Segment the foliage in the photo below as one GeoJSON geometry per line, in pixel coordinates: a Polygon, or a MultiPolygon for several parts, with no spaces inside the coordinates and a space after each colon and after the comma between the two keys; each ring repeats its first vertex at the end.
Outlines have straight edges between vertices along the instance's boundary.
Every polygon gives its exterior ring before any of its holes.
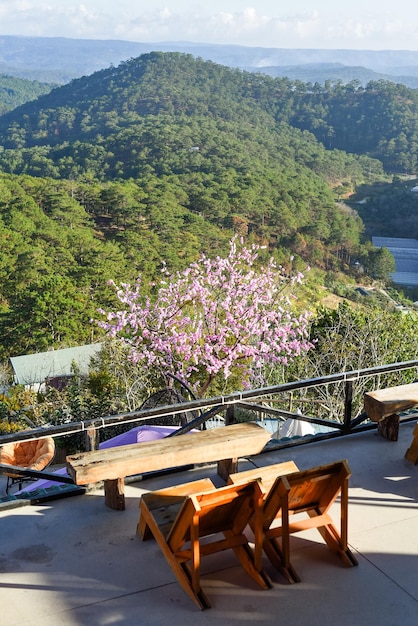
{"type": "Polygon", "coordinates": [[[373,249],[370,251],[364,264],[370,276],[378,280],[385,282],[390,281],[390,276],[395,270],[395,261],[393,256],[387,248],[382,247],[378,249],[373,249]]]}
{"type": "MultiPolygon", "coordinates": [[[[162,168],[168,156],[176,162],[176,169],[206,167],[205,158],[193,149],[204,147],[205,132],[199,134],[198,129],[214,122],[218,130],[226,130],[242,122],[241,140],[254,128],[258,131],[264,126],[290,133],[298,140],[297,128],[315,135],[320,144],[310,135],[312,168],[329,178],[337,176],[337,182],[359,180],[368,168],[369,175],[382,176],[381,164],[377,160],[348,157],[347,152],[370,156],[385,161],[388,167],[409,171],[414,167],[414,146],[416,142],[416,91],[389,81],[374,81],[363,87],[356,80],[348,84],[326,82],[324,86],[281,78],[274,78],[229,68],[184,54],[153,52],[76,80],[55,90],[35,103],[28,103],[0,119],[0,136],[6,149],[2,163],[5,168],[10,157],[17,173],[25,172],[44,176],[53,172],[65,177],[80,175],[87,168],[107,177],[130,177],[144,171],[144,166],[157,161],[162,168]],[[176,123],[181,120],[183,131],[179,137],[176,123]],[[323,150],[323,146],[337,149],[336,153],[323,150]],[[200,119],[200,124],[189,124],[200,119]],[[142,162],[146,153],[147,163],[142,162]]],[[[234,158],[239,162],[247,152],[240,152],[234,158]]],[[[305,156],[300,152],[297,159],[305,163],[305,156]]],[[[214,136],[211,144],[218,145],[214,136]]]]}
{"type": "Polygon", "coordinates": [[[328,81],[322,86],[317,83],[314,86],[300,83],[300,88],[291,113],[286,121],[298,128],[308,130],[327,146],[379,159],[388,171],[403,173],[415,172],[418,164],[416,147],[418,138],[418,91],[388,80],[370,81],[365,87],[355,80],[345,85],[340,81],[328,81]]]}
{"type": "Polygon", "coordinates": [[[350,203],[355,206],[365,226],[366,232],[370,238],[374,235],[393,237],[395,232],[397,237],[418,237],[418,194],[410,190],[417,183],[409,178],[402,180],[395,176],[392,182],[369,185],[360,185],[355,195],[350,199],[350,203]]]}
{"type": "MultiPolygon", "coordinates": [[[[2,336],[0,357],[88,343],[96,338],[99,330],[90,324],[98,307],[110,307],[115,301],[114,293],[106,287],[106,279],[134,281],[139,273],[150,283],[158,279],[161,264],[164,259],[170,272],[179,271],[198,258],[201,253],[222,254],[234,232],[247,233],[250,228],[249,241],[265,242],[278,263],[285,263],[291,247],[295,250],[294,266],[303,268],[313,260],[317,265],[346,263],[342,250],[357,250],[361,225],[351,216],[333,208],[328,199],[315,198],[316,190],[305,180],[306,186],[296,192],[301,213],[298,219],[296,200],[291,199],[291,186],[286,193],[286,201],[292,212],[281,201],[280,210],[275,210],[273,200],[265,198],[261,226],[256,228],[259,217],[258,193],[247,186],[245,205],[248,216],[242,218],[235,203],[227,209],[234,188],[226,175],[208,185],[199,182],[197,177],[189,179],[189,186],[183,187],[180,181],[149,177],[144,181],[123,181],[116,183],[102,183],[92,180],[62,181],[24,176],[0,175],[0,238],[2,249],[0,260],[0,329],[2,336]],[[254,202],[250,210],[249,198],[254,202]]],[[[264,183],[265,193],[279,193],[272,184],[268,192],[264,183]]],[[[282,176],[282,187],[287,186],[286,178],[282,176]]],[[[261,171],[257,185],[262,183],[261,171]]]]}
{"type": "Polygon", "coordinates": [[[33,405],[36,401],[35,394],[27,390],[22,385],[16,385],[9,388],[8,392],[0,395],[0,434],[6,434],[19,431],[33,425],[33,405]]]}
{"type": "Polygon", "coordinates": [[[129,357],[131,350],[127,344],[120,340],[105,340],[99,354],[92,359],[87,380],[87,388],[93,397],[113,400],[114,408],[124,412],[137,410],[147,397],[158,390],[161,386],[162,381],[156,376],[154,371],[147,364],[133,363],[129,357]]]}
{"type": "MultiPolygon", "coordinates": [[[[334,310],[322,308],[312,320],[310,328],[309,340],[315,345],[315,349],[303,355],[290,366],[290,374],[296,379],[321,377],[340,372],[347,372],[405,361],[418,359],[418,339],[416,331],[417,317],[415,313],[403,313],[379,308],[373,309],[356,308],[345,302],[334,310]]],[[[317,406],[321,406],[320,416],[340,421],[343,419],[344,396],[344,382],[316,388],[312,391],[303,392],[301,398],[303,404],[315,398],[317,406]]],[[[407,370],[373,378],[373,388],[412,382],[416,376],[415,370],[407,370]]],[[[353,414],[357,415],[363,411],[363,393],[370,389],[371,379],[366,377],[355,381],[354,385],[355,396],[353,404],[353,414]]]]}
{"type": "MultiPolygon", "coordinates": [[[[23,429],[25,426],[16,422],[11,421],[7,418],[5,419],[0,417],[0,435],[4,435],[16,432],[23,429]]],[[[3,414],[4,409],[1,402],[0,405],[0,414],[3,414]]]]}
{"type": "Polygon", "coordinates": [[[132,349],[132,361],[156,368],[162,376],[168,372],[184,380],[192,380],[199,395],[203,397],[217,378],[227,380],[235,373],[241,387],[251,387],[265,363],[280,363],[284,365],[312,347],[307,340],[307,314],[296,315],[292,310],[290,299],[284,288],[301,280],[301,275],[287,276],[271,257],[264,267],[254,268],[261,247],[254,244],[248,249],[234,238],[230,243],[230,250],[226,258],[210,259],[203,255],[182,272],[170,277],[167,271],[159,285],[154,299],[142,295],[140,278],[133,286],[125,283],[116,292],[124,308],[118,311],[104,312],[106,320],[98,323],[113,337],[119,335],[132,349]]]}
{"type": "Polygon", "coordinates": [[[34,100],[40,96],[49,93],[54,85],[19,78],[6,75],[0,73],[0,114],[12,110],[26,102],[34,100]]]}

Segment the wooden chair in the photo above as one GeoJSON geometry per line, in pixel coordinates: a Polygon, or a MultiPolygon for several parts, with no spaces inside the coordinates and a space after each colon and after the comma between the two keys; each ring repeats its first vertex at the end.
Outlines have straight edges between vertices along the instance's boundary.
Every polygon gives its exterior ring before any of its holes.
{"type": "Polygon", "coordinates": [[[312,528],[317,528],[330,549],[337,553],[346,565],[353,566],[359,564],[348,547],[348,483],[351,471],[346,460],[280,476],[276,480],[265,498],[263,509],[264,550],[273,565],[283,573],[289,582],[299,582],[300,578],[290,562],[290,535],[294,533],[312,528]],[[335,526],[329,513],[330,508],[340,494],[340,531],[335,526]],[[305,514],[308,516],[294,521],[290,519],[298,514],[305,514]],[[281,519],[281,524],[277,525],[277,519],[281,519]],[[281,545],[277,541],[281,537],[281,545]]]}
{"type": "Polygon", "coordinates": [[[202,557],[227,549],[232,549],[246,572],[264,589],[270,588],[271,584],[261,567],[262,556],[261,509],[262,492],[257,481],[252,481],[245,484],[228,486],[216,489],[209,478],[142,495],[140,503],[140,518],[138,526],[138,533],[144,540],[153,535],[183,589],[201,610],[210,608],[210,604],[200,585],[200,561],[202,557]],[[254,553],[250,547],[244,530],[254,516],[253,524],[255,539],[254,553]]]}

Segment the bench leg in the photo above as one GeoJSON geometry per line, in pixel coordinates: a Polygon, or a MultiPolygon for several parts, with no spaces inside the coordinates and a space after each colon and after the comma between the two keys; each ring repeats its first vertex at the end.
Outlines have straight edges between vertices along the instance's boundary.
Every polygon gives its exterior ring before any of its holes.
{"type": "Polygon", "coordinates": [[[238,472],[238,458],[233,459],[227,459],[218,461],[217,471],[218,475],[226,481],[228,481],[229,475],[238,472]]]}
{"type": "Polygon", "coordinates": [[[125,510],[124,480],[122,477],[118,479],[110,480],[104,480],[105,502],[106,506],[115,510],[125,510]]]}
{"type": "Polygon", "coordinates": [[[378,422],[378,432],[384,437],[391,441],[397,441],[398,439],[399,423],[400,419],[398,414],[390,415],[378,422]]]}

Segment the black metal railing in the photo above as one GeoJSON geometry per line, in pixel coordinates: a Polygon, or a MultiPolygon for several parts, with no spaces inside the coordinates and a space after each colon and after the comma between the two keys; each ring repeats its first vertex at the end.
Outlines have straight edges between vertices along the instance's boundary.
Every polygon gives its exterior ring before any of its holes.
{"type": "MultiPolygon", "coordinates": [[[[317,440],[352,434],[376,427],[376,423],[371,423],[364,412],[358,410],[353,414],[354,399],[357,407],[362,406],[362,398],[358,397],[364,392],[364,380],[368,379],[370,390],[380,385],[373,386],[373,381],[381,382],[383,375],[391,375],[392,384],[402,384],[396,381],[396,373],[418,368],[418,360],[397,363],[290,382],[263,388],[253,389],[210,398],[196,399],[181,403],[154,407],[126,413],[57,425],[41,427],[0,436],[0,445],[11,442],[31,440],[46,436],[58,437],[80,433],[85,433],[85,450],[91,450],[97,446],[97,434],[99,430],[116,426],[155,422],[165,417],[178,415],[198,410],[198,417],[180,427],[171,436],[177,436],[203,425],[215,416],[226,415],[225,423],[233,423],[238,409],[244,410],[248,419],[262,419],[265,415],[270,419],[284,420],[288,418],[304,421],[327,428],[327,432],[323,432],[302,440],[287,441],[273,440],[266,446],[268,450],[299,445],[317,440]],[[313,396],[307,401],[312,407],[314,392],[322,387],[337,384],[343,387],[342,412],[341,419],[326,419],[272,405],[279,402],[289,407],[294,399],[294,393],[303,390],[310,390],[313,396]]],[[[405,415],[402,420],[415,419],[405,415]]],[[[0,472],[5,471],[4,466],[0,466],[0,472]]]]}

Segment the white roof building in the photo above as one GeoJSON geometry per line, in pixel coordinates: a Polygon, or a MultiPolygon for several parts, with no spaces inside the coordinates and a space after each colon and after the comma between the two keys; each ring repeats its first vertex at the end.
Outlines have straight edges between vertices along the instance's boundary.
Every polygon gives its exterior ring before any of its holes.
{"type": "Polygon", "coordinates": [[[58,377],[68,377],[73,375],[73,364],[75,363],[82,375],[87,374],[89,367],[91,358],[100,352],[102,344],[98,343],[69,348],[49,351],[40,353],[11,357],[10,360],[14,373],[16,384],[34,387],[43,385],[47,379],[58,377]]]}
{"type": "Polygon", "coordinates": [[[390,251],[394,258],[395,262],[395,272],[390,275],[393,281],[396,285],[411,286],[418,286],[418,240],[410,238],[373,237],[372,237],[372,242],[375,247],[385,247],[390,251]]]}

